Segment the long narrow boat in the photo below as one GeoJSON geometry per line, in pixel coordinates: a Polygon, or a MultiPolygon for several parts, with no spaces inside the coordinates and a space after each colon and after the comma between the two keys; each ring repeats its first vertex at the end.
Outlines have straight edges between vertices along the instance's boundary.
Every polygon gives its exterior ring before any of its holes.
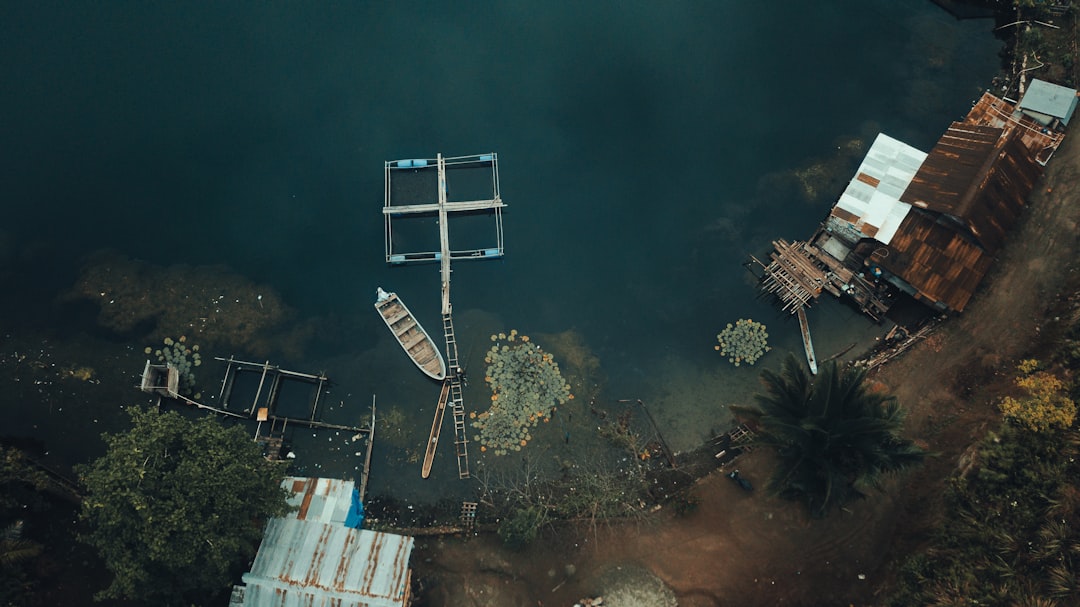
{"type": "Polygon", "coordinates": [[[427,479],[429,476],[438,444],[447,403],[449,399],[451,387],[451,379],[445,379],[443,384],[438,403],[437,404],[434,418],[426,449],[424,461],[422,467],[422,478],[427,479]]]}
{"type": "Polygon", "coordinates": [[[804,348],[811,373],[816,375],[818,371],[817,363],[809,329],[808,321],[803,307],[800,306],[797,310],[797,314],[800,326],[804,348]]]}
{"type": "Polygon", "coordinates": [[[431,338],[396,294],[386,292],[380,286],[377,291],[377,300],[374,305],[395,338],[421,371],[433,379],[440,381],[446,378],[446,364],[440,351],[431,338]]]}

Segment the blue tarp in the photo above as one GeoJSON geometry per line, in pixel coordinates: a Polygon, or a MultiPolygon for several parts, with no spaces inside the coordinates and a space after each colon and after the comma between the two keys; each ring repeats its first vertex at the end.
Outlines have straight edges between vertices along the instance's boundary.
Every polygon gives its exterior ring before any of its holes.
{"type": "Polygon", "coordinates": [[[361,528],[364,520],[364,509],[359,496],[359,490],[354,488],[352,492],[352,496],[351,505],[345,519],[344,526],[352,528],[361,528]]]}

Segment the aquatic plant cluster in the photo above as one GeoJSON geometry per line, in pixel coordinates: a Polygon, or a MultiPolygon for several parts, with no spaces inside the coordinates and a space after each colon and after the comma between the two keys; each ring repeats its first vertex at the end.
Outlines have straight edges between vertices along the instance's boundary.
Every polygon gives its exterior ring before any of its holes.
{"type": "MultiPolygon", "coordinates": [[[[169,337],[164,338],[164,347],[154,350],[150,347],[145,347],[144,352],[149,355],[152,350],[159,363],[163,363],[177,368],[180,375],[179,390],[181,394],[190,395],[194,389],[196,380],[193,368],[201,365],[201,359],[198,345],[193,345],[189,348],[185,344],[187,336],[180,336],[176,341],[169,337]]],[[[201,394],[194,394],[195,399],[201,398],[201,394]]]]}
{"type": "Polygon", "coordinates": [[[495,343],[484,358],[487,364],[485,381],[492,389],[491,407],[481,414],[471,413],[472,425],[480,431],[473,439],[481,444],[481,451],[492,450],[495,455],[504,455],[511,451],[520,451],[532,438],[530,430],[542,421],[548,422],[557,405],[574,398],[553,356],[531,342],[529,337],[512,330],[509,334],[501,333],[490,336],[495,343]]]}
{"type": "Polygon", "coordinates": [[[730,323],[716,336],[720,344],[713,347],[737,367],[743,362],[752,365],[762,356],[772,349],[767,345],[768,335],[765,325],[749,319],[739,319],[734,325],[730,323]]]}

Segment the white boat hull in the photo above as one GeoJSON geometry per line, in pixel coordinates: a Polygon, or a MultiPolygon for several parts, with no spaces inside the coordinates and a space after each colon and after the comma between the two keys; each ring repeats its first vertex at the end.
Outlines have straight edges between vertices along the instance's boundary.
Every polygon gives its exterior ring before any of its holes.
{"type": "Polygon", "coordinates": [[[377,291],[377,299],[375,307],[394,337],[420,370],[433,379],[440,381],[446,378],[446,364],[441,352],[429,335],[418,322],[396,293],[388,293],[379,287],[377,291]]]}

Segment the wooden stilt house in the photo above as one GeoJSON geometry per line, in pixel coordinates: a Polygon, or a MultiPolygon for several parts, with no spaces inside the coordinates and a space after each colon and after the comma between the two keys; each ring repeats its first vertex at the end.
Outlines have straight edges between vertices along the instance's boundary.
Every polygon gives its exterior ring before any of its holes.
{"type": "Polygon", "coordinates": [[[928,154],[882,134],[876,138],[855,175],[815,235],[807,243],[774,242],[775,251],[762,276],[761,289],[776,296],[786,311],[806,306],[824,290],[853,299],[865,313],[878,320],[887,310],[897,289],[939,310],[960,312],[965,308],[1019,219],[1043,168],[1064,135],[1045,128],[1008,102],[985,93],[963,122],[954,122],[928,154]]]}

